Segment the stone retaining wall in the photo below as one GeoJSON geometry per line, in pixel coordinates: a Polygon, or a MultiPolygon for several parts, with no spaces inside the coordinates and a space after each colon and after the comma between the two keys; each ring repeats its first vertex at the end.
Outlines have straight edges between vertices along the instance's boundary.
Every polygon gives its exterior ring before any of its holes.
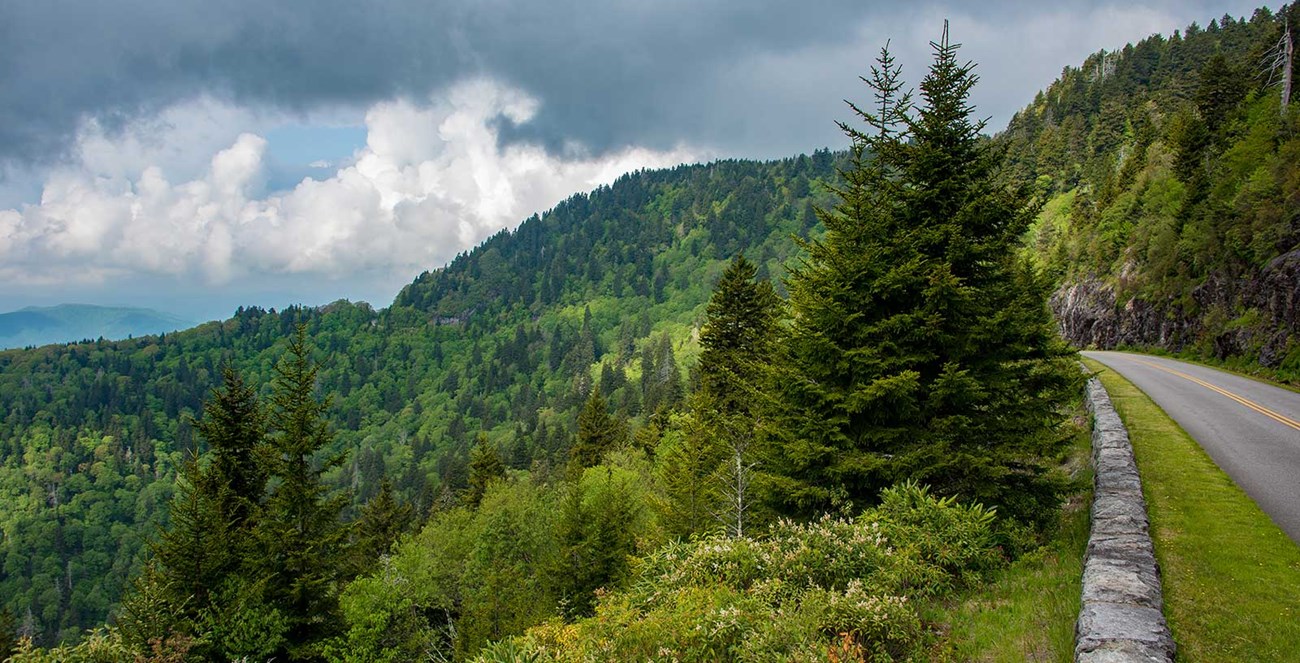
{"type": "Polygon", "coordinates": [[[1092,442],[1095,477],[1091,532],[1085,560],[1081,610],[1076,627],[1075,660],[1082,663],[1173,662],[1175,647],[1164,617],[1160,575],[1148,529],[1146,508],[1128,434],[1099,380],[1094,377],[1087,382],[1087,402],[1094,419],[1092,442]]]}

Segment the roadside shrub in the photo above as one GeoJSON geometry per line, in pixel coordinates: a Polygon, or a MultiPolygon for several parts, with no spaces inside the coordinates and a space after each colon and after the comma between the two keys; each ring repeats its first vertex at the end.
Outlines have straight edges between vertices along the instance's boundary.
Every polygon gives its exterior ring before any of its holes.
{"type": "Polygon", "coordinates": [[[531,628],[524,635],[490,645],[480,652],[477,661],[550,661],[565,662],[619,660],[670,661],[893,661],[922,657],[927,634],[919,612],[924,603],[976,582],[1000,563],[991,510],[932,495],[916,484],[902,484],[882,492],[880,506],[853,520],[828,516],[807,524],[781,520],[759,538],[729,538],[719,535],[665,545],[637,562],[627,588],[602,595],[593,616],[570,624],[556,619],[531,628]]]}

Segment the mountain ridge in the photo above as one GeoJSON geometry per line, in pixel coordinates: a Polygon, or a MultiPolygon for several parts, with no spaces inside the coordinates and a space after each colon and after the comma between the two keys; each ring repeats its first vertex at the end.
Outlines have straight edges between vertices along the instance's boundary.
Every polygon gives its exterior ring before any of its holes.
{"type": "Polygon", "coordinates": [[[101,338],[117,340],[129,337],[172,332],[194,326],[195,322],[170,313],[142,307],[117,307],[88,304],[65,303],[51,306],[29,306],[13,311],[0,313],[0,349],[63,343],[101,338]]]}
{"type": "Polygon", "coordinates": [[[0,595],[20,619],[29,608],[42,644],[72,638],[103,619],[144,559],[149,531],[165,522],[175,474],[198,442],[191,423],[227,361],[265,392],[285,339],[299,323],[306,324],[323,392],[333,395],[336,442],[330,453],[349,451],[347,464],[327,476],[333,486],[352,486],[358,504],[372,497],[386,475],[398,495],[423,513],[465,487],[470,450],[479,431],[487,435],[511,467],[562,467],[582,400],[592,387],[602,390],[618,413],[639,423],[680,395],[712,283],[733,253],[744,247],[768,279],[778,275],[797,249],[789,236],[818,232],[813,206],[829,204],[828,186],[843,155],[826,152],[767,162],[733,160],[626,174],[610,185],[571,198],[411,282],[387,308],[343,301],[319,307],[239,308],[231,318],[160,336],[0,351],[0,479],[0,530],[0,595]],[[78,469],[95,466],[100,474],[95,484],[86,484],[78,469]],[[71,592],[61,589],[71,567],[71,592]]]}

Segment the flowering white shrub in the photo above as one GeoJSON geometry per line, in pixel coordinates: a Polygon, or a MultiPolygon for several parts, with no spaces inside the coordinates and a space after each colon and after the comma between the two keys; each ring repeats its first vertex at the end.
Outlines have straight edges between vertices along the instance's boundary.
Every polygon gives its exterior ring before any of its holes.
{"type": "Polygon", "coordinates": [[[920,617],[920,604],[974,582],[999,563],[991,510],[934,496],[915,484],[905,484],[883,491],[881,505],[852,520],[827,516],[811,523],[778,522],[760,537],[727,538],[721,535],[666,545],[638,562],[634,580],[626,589],[605,594],[594,616],[569,625],[555,620],[529,630],[525,635],[489,647],[480,653],[478,661],[593,661],[616,660],[679,661],[827,661],[892,661],[922,657],[927,634],[920,617]]]}

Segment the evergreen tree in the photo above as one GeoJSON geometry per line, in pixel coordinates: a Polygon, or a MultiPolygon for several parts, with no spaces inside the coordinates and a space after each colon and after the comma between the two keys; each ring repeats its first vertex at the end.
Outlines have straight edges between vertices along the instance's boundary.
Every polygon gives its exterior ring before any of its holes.
{"type": "Polygon", "coordinates": [[[576,340],[565,359],[566,370],[574,376],[574,387],[578,394],[586,393],[591,387],[590,368],[598,356],[590,308],[586,307],[584,311],[583,322],[576,340]]]}
{"type": "Polygon", "coordinates": [[[1248,79],[1230,63],[1222,51],[1213,55],[1201,69],[1194,99],[1196,107],[1210,132],[1218,132],[1229,117],[1236,109],[1248,90],[1245,83],[1248,79]]]}
{"type": "Polygon", "coordinates": [[[671,507],[670,526],[680,537],[707,530],[715,520],[721,521],[732,535],[741,536],[751,500],[749,488],[755,465],[752,452],[761,420],[756,406],[762,389],[763,367],[774,347],[780,302],[769,281],[756,279],[757,268],[741,254],[730,263],[715,287],[700,338],[702,350],[698,367],[699,389],[689,398],[689,412],[681,418],[680,437],[667,446],[660,463],[666,501],[671,507]]]}
{"type": "Polygon", "coordinates": [[[476,443],[470,454],[468,487],[465,492],[464,502],[472,507],[478,507],[491,482],[506,478],[506,468],[498,452],[488,439],[486,433],[479,432],[476,443]]]}
{"type": "Polygon", "coordinates": [[[587,399],[578,417],[578,429],[577,438],[569,453],[569,470],[572,475],[579,475],[582,469],[599,464],[606,453],[621,444],[626,439],[626,430],[621,421],[610,415],[606,401],[597,390],[593,390],[587,399]]]}
{"type": "MultiPolygon", "coordinates": [[[[700,409],[696,405],[688,414],[678,417],[672,430],[664,436],[656,449],[656,476],[660,491],[661,519],[668,534],[681,539],[704,533],[716,528],[716,514],[722,504],[717,477],[725,452],[716,436],[695,413],[700,409]]],[[[704,398],[702,391],[690,397],[693,402],[704,398]]]]}
{"type": "Polygon", "coordinates": [[[358,575],[371,569],[376,561],[388,552],[401,535],[411,527],[414,512],[410,505],[396,501],[390,481],[386,477],[381,480],[378,491],[363,507],[360,516],[352,528],[351,556],[352,564],[351,575],[358,575]]]}
{"type": "Polygon", "coordinates": [[[16,651],[18,643],[17,628],[16,618],[7,606],[0,606],[0,661],[6,660],[16,651]]]}
{"type": "Polygon", "coordinates": [[[183,601],[177,601],[176,593],[162,573],[156,560],[145,565],[141,573],[132,579],[131,589],[124,597],[116,611],[115,620],[126,644],[139,655],[150,651],[154,643],[162,642],[179,634],[191,633],[198,630],[193,618],[195,611],[183,601]]]}
{"type": "Polygon", "coordinates": [[[342,546],[345,534],[338,518],[344,502],[338,496],[330,497],[321,475],[344,459],[340,456],[321,462],[316,458],[332,441],[332,434],[325,418],[329,400],[317,400],[315,392],[317,366],[310,360],[304,325],[300,325],[289,342],[288,353],[276,367],[270,419],[271,489],[256,532],[261,551],[260,563],[270,602],[282,611],[288,620],[288,657],[295,660],[315,658],[321,640],[331,634],[338,617],[335,584],[342,572],[342,546]]]}
{"type": "Polygon", "coordinates": [[[504,459],[509,468],[519,470],[528,469],[532,461],[531,436],[525,431],[524,424],[517,422],[511,442],[504,459]]]}
{"type": "MultiPolygon", "coordinates": [[[[256,395],[230,367],[225,368],[223,388],[214,390],[204,405],[204,417],[194,425],[209,447],[206,464],[194,456],[184,462],[169,511],[169,524],[152,546],[154,556],[145,575],[136,582],[121,619],[129,640],[139,651],[177,635],[200,638],[197,653],[206,653],[204,635],[209,626],[205,614],[212,609],[212,593],[240,571],[249,552],[249,532],[265,483],[265,470],[260,466],[265,425],[256,395]]],[[[218,657],[224,652],[210,651],[218,657]]]]}
{"type": "Polygon", "coordinates": [[[208,445],[210,463],[200,484],[217,503],[221,512],[236,530],[247,525],[265,490],[267,474],[265,464],[265,416],[255,391],[231,366],[222,368],[223,387],[213,391],[203,408],[203,417],[195,423],[195,429],[208,445]]]}
{"type": "Polygon", "coordinates": [[[643,396],[643,410],[651,415],[660,410],[671,410],[679,404],[683,396],[683,389],[670,336],[665,333],[648,340],[643,350],[641,364],[642,372],[641,381],[643,396]]]}
{"type": "Polygon", "coordinates": [[[610,399],[617,390],[621,388],[626,384],[627,378],[626,374],[622,366],[614,362],[602,362],[600,377],[597,387],[604,398],[610,399]]]}
{"type": "Polygon", "coordinates": [[[756,279],[757,267],[742,255],[738,255],[729,265],[718,282],[706,310],[707,318],[700,335],[701,352],[698,366],[700,388],[712,395],[715,407],[728,414],[747,412],[753,400],[752,390],[757,383],[759,364],[769,358],[773,345],[781,303],[769,281],[756,279]]]}
{"type": "Polygon", "coordinates": [[[208,594],[239,562],[232,540],[232,520],[220,509],[221,504],[213,495],[214,491],[196,459],[190,458],[184,465],[169,512],[169,525],[153,548],[155,562],[163,584],[167,588],[166,595],[176,615],[193,621],[200,610],[208,605],[208,594]]]}
{"type": "Polygon", "coordinates": [[[972,120],[969,93],[976,80],[970,63],[960,64],[945,27],[943,38],[933,45],[935,60],[920,86],[921,102],[914,108],[886,46],[868,81],[875,95],[869,110],[849,104],[868,129],[841,125],[853,141],[850,164],[837,191],[841,200],[833,210],[819,212],[828,232],[822,239],[805,243],[808,257],[792,271],[788,281],[794,323],[775,384],[780,389],[784,442],[780,445],[776,494],[785,509],[811,514],[846,499],[857,506],[873,501],[881,489],[906,478],[929,484],[941,493],[961,495],[1030,519],[1053,512],[1059,491],[1046,462],[1062,445],[1060,408],[1072,392],[1078,373],[1053,328],[1046,305],[1047,285],[1014,251],[1035,210],[1024,191],[1005,186],[999,172],[1002,153],[979,135],[984,123],[972,120]]]}
{"type": "Polygon", "coordinates": [[[612,586],[627,574],[631,557],[636,550],[636,522],[643,507],[634,495],[629,494],[629,486],[608,465],[590,470],[577,477],[567,486],[560,509],[558,532],[563,570],[555,575],[559,582],[563,606],[570,617],[590,615],[596,601],[595,590],[612,586]]]}

